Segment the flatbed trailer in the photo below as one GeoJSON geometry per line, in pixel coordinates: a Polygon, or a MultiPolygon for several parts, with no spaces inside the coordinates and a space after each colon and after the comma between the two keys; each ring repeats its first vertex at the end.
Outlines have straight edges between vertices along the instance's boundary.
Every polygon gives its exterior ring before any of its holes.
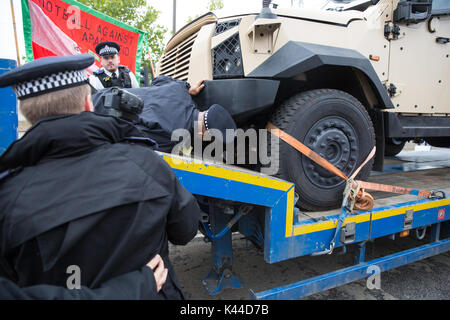
{"type": "Polygon", "coordinates": [[[353,266],[323,274],[319,276],[261,292],[250,291],[250,298],[262,300],[267,299],[297,299],[342,285],[411,263],[446,252],[450,250],[450,219],[449,215],[450,203],[450,169],[444,169],[433,175],[426,171],[415,171],[413,180],[400,174],[375,175],[370,178],[370,182],[407,186],[412,183],[415,187],[432,190],[440,190],[433,199],[419,199],[413,195],[393,195],[381,192],[372,193],[375,199],[375,208],[367,212],[344,212],[345,208],[321,212],[303,212],[295,208],[296,197],[294,185],[289,182],[237,167],[160,153],[161,157],[172,167],[181,183],[192,193],[196,195],[203,209],[208,215],[204,217],[205,239],[211,242],[212,265],[209,274],[201,280],[205,289],[212,295],[220,293],[227,288],[243,288],[240,279],[233,269],[232,232],[238,232],[264,249],[264,260],[270,264],[304,256],[335,253],[345,251],[351,245],[356,247],[353,266]],[[424,241],[424,245],[365,262],[365,244],[378,238],[403,236],[411,234],[424,241]]]}

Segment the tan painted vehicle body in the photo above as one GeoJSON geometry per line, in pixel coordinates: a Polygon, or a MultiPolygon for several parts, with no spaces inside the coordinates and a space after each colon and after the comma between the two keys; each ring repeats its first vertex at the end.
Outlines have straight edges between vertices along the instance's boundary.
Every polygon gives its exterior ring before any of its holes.
{"type": "MultiPolygon", "coordinates": [[[[235,15],[218,18],[212,14],[205,15],[180,30],[169,42],[158,67],[158,73],[193,83],[203,80],[213,80],[207,86],[211,91],[199,104],[219,103],[230,109],[241,127],[245,128],[250,126],[263,127],[289,99],[296,95],[321,89],[330,89],[332,94],[347,93],[360,102],[369,115],[374,128],[378,153],[374,166],[380,171],[382,167],[384,153],[396,143],[400,144],[400,150],[405,141],[415,138],[422,138],[431,144],[450,147],[450,43],[446,42],[450,36],[450,3],[447,10],[432,10],[424,5],[416,7],[410,1],[380,0],[362,6],[354,10],[311,10],[299,8],[287,8],[271,9],[276,16],[271,18],[258,18],[258,12],[241,12],[235,15]],[[231,60],[231,69],[240,67],[243,72],[229,75],[217,73],[218,68],[227,69],[230,59],[222,61],[217,51],[224,43],[237,36],[235,43],[241,53],[231,60]],[[276,80],[273,100],[261,104],[253,110],[248,106],[254,94],[255,101],[271,90],[260,87],[276,80]],[[238,81],[242,84],[250,84],[246,93],[235,93],[231,87],[232,81],[238,81]],[[234,106],[246,98],[245,113],[239,113],[234,106]],[[229,101],[218,93],[222,81],[222,91],[230,87],[229,101]],[[413,15],[405,17],[403,13],[409,11],[413,15]],[[422,9],[429,10],[427,15],[422,9]]],[[[312,101],[314,97],[303,94],[303,102],[312,101]]],[[[433,6],[439,1],[439,6],[446,6],[445,1],[435,0],[433,6]]],[[[362,163],[364,156],[360,155],[357,162],[362,163]]]]}

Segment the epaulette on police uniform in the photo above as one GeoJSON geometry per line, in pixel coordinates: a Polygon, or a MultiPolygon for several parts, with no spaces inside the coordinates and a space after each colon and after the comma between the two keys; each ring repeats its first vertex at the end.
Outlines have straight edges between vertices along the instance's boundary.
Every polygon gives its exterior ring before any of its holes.
{"type": "Polygon", "coordinates": [[[104,73],[104,69],[98,69],[98,70],[93,72],[93,74],[97,76],[103,74],[104,73]]]}

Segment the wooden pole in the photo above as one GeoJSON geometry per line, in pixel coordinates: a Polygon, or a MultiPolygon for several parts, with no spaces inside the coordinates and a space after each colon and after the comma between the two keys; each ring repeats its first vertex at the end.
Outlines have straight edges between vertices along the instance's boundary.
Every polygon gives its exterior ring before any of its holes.
{"type": "Polygon", "coordinates": [[[12,16],[13,26],[15,41],[16,48],[17,60],[18,66],[21,66],[19,50],[18,43],[17,33],[16,26],[14,9],[13,0],[10,0],[11,10],[12,16]]]}

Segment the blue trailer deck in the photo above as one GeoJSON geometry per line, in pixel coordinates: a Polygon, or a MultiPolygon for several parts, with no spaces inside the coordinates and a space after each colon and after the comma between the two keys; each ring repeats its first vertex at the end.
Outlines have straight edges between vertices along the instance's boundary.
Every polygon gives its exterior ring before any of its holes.
{"type": "Polygon", "coordinates": [[[417,199],[411,200],[411,196],[398,196],[379,200],[380,205],[369,211],[342,214],[341,210],[312,213],[301,212],[295,208],[295,189],[293,184],[288,182],[236,167],[212,163],[165,154],[160,155],[173,168],[181,183],[190,191],[197,196],[209,214],[205,219],[205,226],[210,229],[205,234],[211,243],[212,265],[211,271],[203,280],[204,287],[211,294],[216,294],[227,288],[242,288],[239,276],[233,272],[232,232],[237,231],[263,246],[265,261],[270,264],[302,256],[329,253],[331,241],[336,240],[333,249],[345,250],[346,246],[356,245],[355,266],[339,270],[289,285],[258,293],[250,291],[250,297],[256,299],[296,299],[370,276],[367,271],[370,266],[377,265],[381,272],[448,251],[450,247],[450,239],[441,239],[441,228],[449,228],[450,198],[446,196],[450,191],[450,182],[443,186],[443,192],[432,199],[417,199]],[[372,261],[365,261],[365,243],[381,237],[393,236],[406,232],[423,233],[427,229],[433,241],[429,244],[372,261]],[[341,226],[338,219],[342,219],[341,226]]]}

